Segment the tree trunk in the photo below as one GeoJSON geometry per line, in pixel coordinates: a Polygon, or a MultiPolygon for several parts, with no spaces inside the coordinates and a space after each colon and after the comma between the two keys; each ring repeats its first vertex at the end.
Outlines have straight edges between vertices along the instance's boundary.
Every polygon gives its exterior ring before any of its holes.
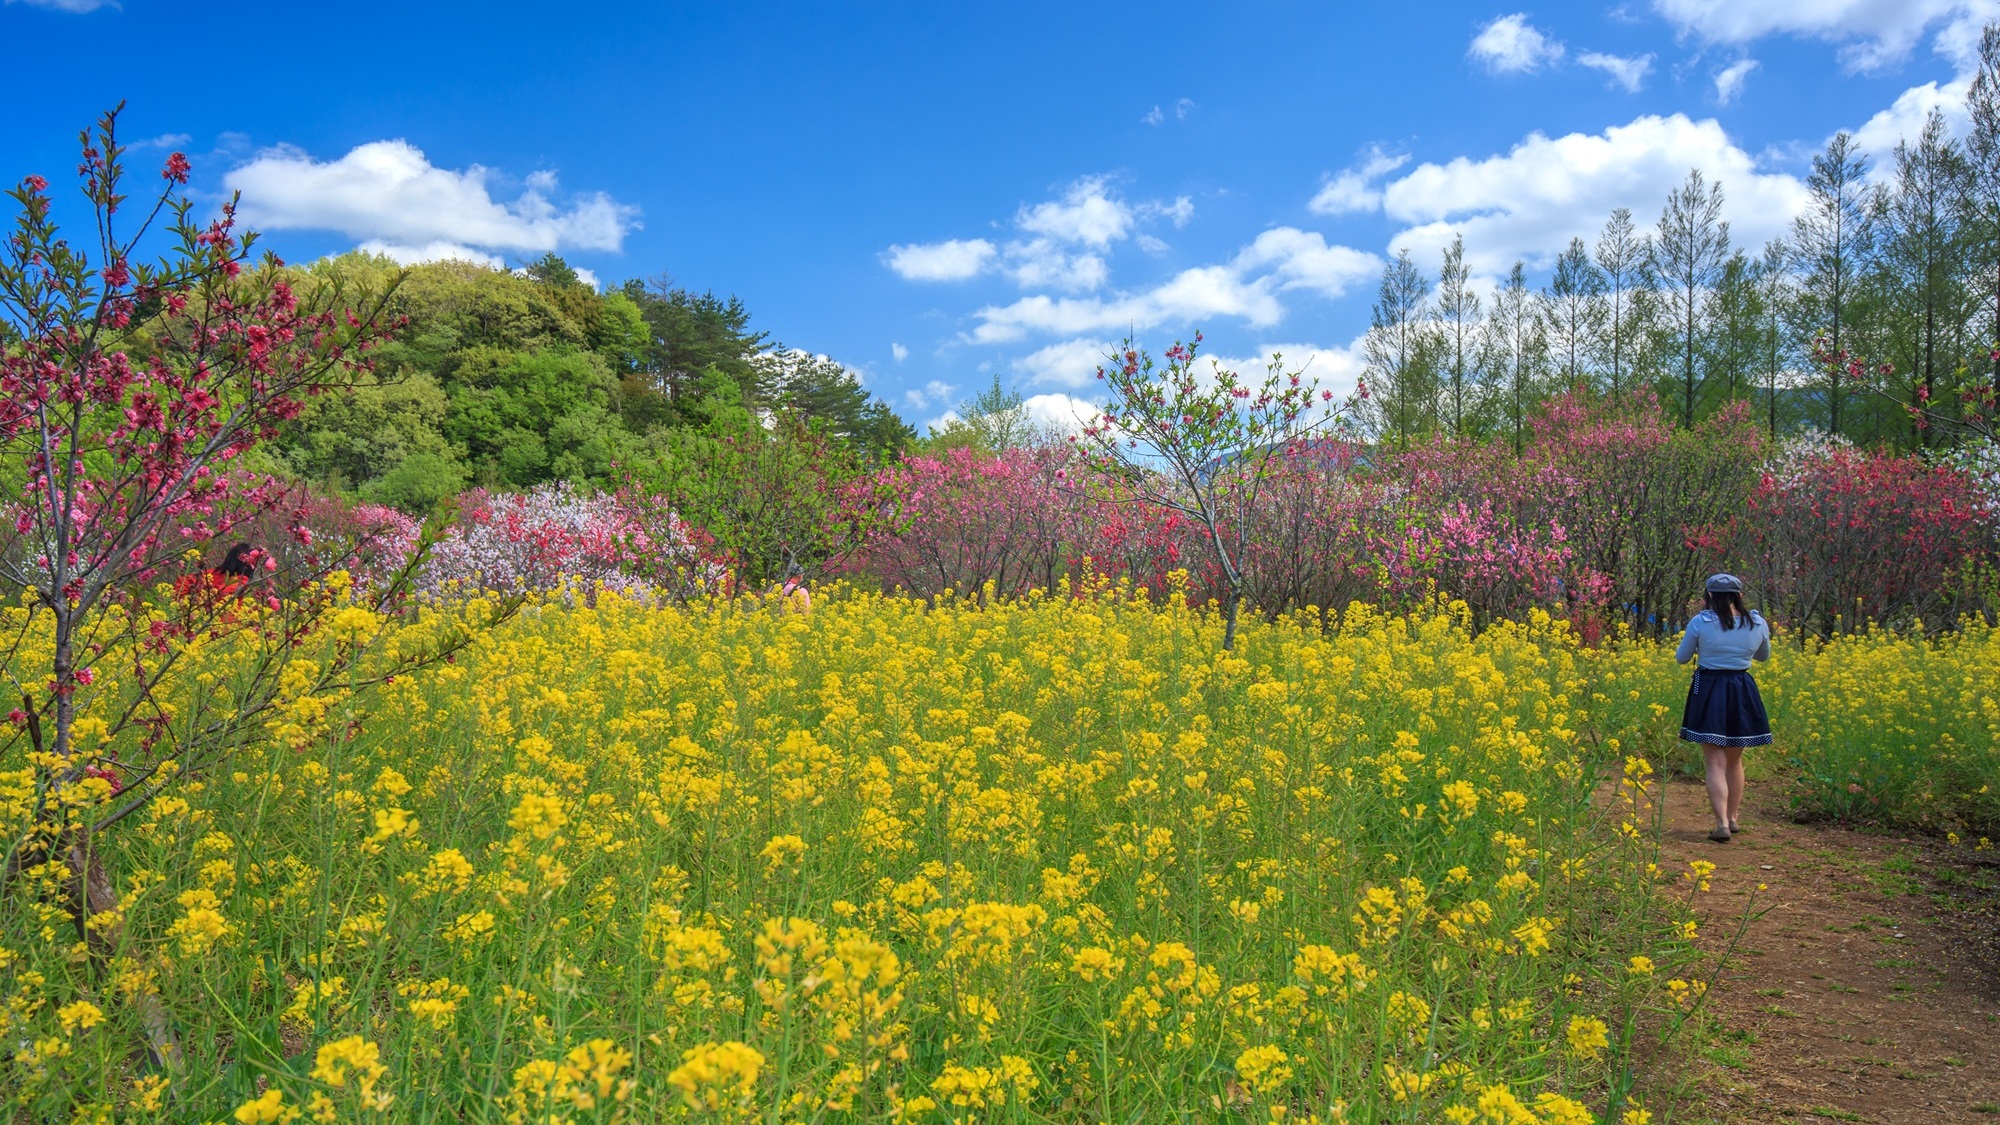
{"type": "MultiPolygon", "coordinates": [[[[124,922],[118,915],[119,901],[115,887],[111,884],[94,849],[87,829],[74,829],[66,834],[65,860],[72,877],[72,915],[80,941],[85,942],[100,973],[108,956],[122,945],[124,922]],[[89,921],[100,914],[116,917],[114,922],[93,928],[89,921]]],[[[179,1070],[183,1060],[164,1004],[156,993],[146,992],[130,999],[144,1029],[148,1057],[155,1068],[179,1070]]]]}
{"type": "Polygon", "coordinates": [[[1223,646],[1224,651],[1233,651],[1237,630],[1239,609],[1242,598],[1240,583],[1231,582],[1225,597],[1225,628],[1223,646]]]}

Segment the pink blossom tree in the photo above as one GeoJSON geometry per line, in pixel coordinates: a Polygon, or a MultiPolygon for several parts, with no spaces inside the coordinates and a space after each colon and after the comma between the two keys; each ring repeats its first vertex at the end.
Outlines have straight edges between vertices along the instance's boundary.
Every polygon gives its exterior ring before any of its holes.
{"type": "MultiPolygon", "coordinates": [[[[212,221],[198,221],[185,189],[191,167],[182,153],[169,154],[152,189],[130,186],[113,110],[82,135],[81,188],[95,220],[88,250],[67,241],[54,220],[46,179],[30,175],[9,192],[19,211],[0,255],[0,307],[14,339],[0,346],[0,452],[20,489],[6,506],[0,577],[25,593],[7,672],[17,695],[0,759],[22,753],[35,776],[35,814],[25,837],[8,841],[0,881],[29,868],[66,863],[76,881],[72,907],[80,936],[100,948],[116,927],[89,927],[89,914],[114,910],[116,899],[92,851],[92,838],[176,782],[211,767],[245,739],[260,736],[280,698],[280,671],[339,593],[324,586],[300,599],[281,599],[237,577],[226,595],[199,581],[167,596],[161,581],[186,576],[217,543],[275,523],[299,547],[312,541],[296,490],[242,469],[245,456],[299,412],[307,396],[349,386],[366,371],[366,352],[389,330],[384,292],[347,292],[332,282],[301,289],[274,258],[250,265],[254,237],[236,230],[233,200],[212,221]],[[223,635],[245,653],[245,675],[169,706],[159,696],[190,644],[223,635]],[[84,746],[75,737],[82,706],[114,678],[108,727],[84,746]],[[28,669],[21,654],[48,651],[46,667],[28,669]],[[116,676],[99,676],[102,660],[117,660],[116,676]]],[[[367,639],[313,637],[319,682],[286,686],[289,693],[355,686],[367,639]]],[[[407,584],[390,580],[372,592],[371,608],[393,614],[407,584]]],[[[370,672],[379,678],[422,663],[437,653],[407,653],[370,672]]],[[[253,565],[276,567],[275,549],[247,551],[253,565]]],[[[161,1026],[155,1053],[172,1052],[161,1026]]]]}
{"type": "Polygon", "coordinates": [[[1329,392],[1321,392],[1302,372],[1285,370],[1281,356],[1273,357],[1261,382],[1253,385],[1216,363],[1207,375],[1195,368],[1201,334],[1189,343],[1176,342],[1165,354],[1164,368],[1128,339],[1112,364],[1097,371],[1112,399],[1078,439],[1079,449],[1106,483],[1104,501],[1145,505],[1177,513],[1197,526],[1209,560],[1215,567],[1223,601],[1225,650],[1234,648],[1239,611],[1250,577],[1245,565],[1252,517],[1278,459],[1340,416],[1329,392]]]}

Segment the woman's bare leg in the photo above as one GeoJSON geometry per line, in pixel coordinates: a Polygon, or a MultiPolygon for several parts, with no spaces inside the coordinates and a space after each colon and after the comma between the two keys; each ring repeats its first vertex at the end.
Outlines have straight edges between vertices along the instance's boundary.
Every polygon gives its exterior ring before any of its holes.
{"type": "Polygon", "coordinates": [[[1728,792],[1727,803],[1727,823],[1732,832],[1736,830],[1740,808],[1745,788],[1745,777],[1743,761],[1743,750],[1739,748],[1726,748],[1728,792]]]}
{"type": "Polygon", "coordinates": [[[1740,796],[1740,780],[1735,781],[1739,792],[1732,794],[1732,778],[1740,779],[1740,752],[1736,752],[1734,764],[1736,773],[1731,772],[1732,752],[1723,747],[1704,745],[1706,787],[1716,819],[1716,828],[1721,831],[1727,831],[1731,822],[1732,796],[1740,796]]]}

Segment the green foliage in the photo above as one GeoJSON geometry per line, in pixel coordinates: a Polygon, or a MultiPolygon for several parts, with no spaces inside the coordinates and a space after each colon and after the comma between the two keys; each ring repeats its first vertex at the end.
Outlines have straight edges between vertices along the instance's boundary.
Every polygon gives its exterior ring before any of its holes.
{"type": "MultiPolygon", "coordinates": [[[[420,513],[471,485],[518,489],[558,480],[603,487],[631,468],[700,445],[700,439],[744,432],[781,412],[794,417],[861,462],[874,463],[901,450],[915,436],[884,404],[869,397],[850,370],[830,359],[774,348],[740,300],[636,281],[600,295],[561,258],[549,253],[517,273],[464,262],[437,262],[407,270],[390,310],[403,324],[393,340],[372,354],[380,384],[313,401],[275,445],[282,469],[322,488],[420,513]]],[[[331,281],[382,282],[403,271],[388,259],[357,253],[317,262],[306,271],[331,281]]]]}
{"type": "Polygon", "coordinates": [[[1037,420],[1028,410],[1023,396],[1003,386],[996,374],[989,388],[957,408],[957,417],[932,430],[923,443],[927,453],[942,453],[961,448],[990,453],[1048,445],[1060,440],[1061,435],[1047,424],[1037,420]]]}
{"type": "Polygon", "coordinates": [[[797,411],[783,408],[767,422],[752,411],[741,389],[725,375],[712,371],[703,376],[704,397],[692,406],[702,423],[655,432],[656,455],[643,461],[631,475],[627,501],[638,507],[659,502],[712,537],[714,553],[727,560],[740,590],[758,590],[770,585],[794,562],[815,574],[853,550],[892,508],[865,450],[797,411]]]}

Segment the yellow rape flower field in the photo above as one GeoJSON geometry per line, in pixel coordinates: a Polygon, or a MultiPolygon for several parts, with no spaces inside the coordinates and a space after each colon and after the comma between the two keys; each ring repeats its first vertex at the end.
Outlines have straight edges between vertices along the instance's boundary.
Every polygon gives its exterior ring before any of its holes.
{"type": "MultiPolygon", "coordinates": [[[[118,948],[94,953],[69,922],[54,864],[20,877],[46,891],[38,906],[8,909],[0,949],[0,1080],[21,1120],[228,1122],[1053,1121],[1647,1123],[1670,1104],[1713,963],[1697,957],[1689,907],[1708,871],[1660,869],[1648,798],[1653,767],[1627,751],[1678,721],[1677,676],[1656,645],[1585,648],[1546,615],[1473,633],[1462,609],[1251,625],[1228,654],[1213,615],[1109,589],[985,607],[836,593],[807,615],[742,602],[666,611],[604,595],[593,608],[534,605],[456,659],[370,691],[286,698],[264,738],[118,828],[103,852],[121,897],[118,948]],[[180,1065],[146,1066],[144,1011],[169,1017],[180,1065]]],[[[32,770],[0,775],[0,816],[12,839],[26,823],[32,770]]],[[[227,684],[232,653],[224,644],[187,665],[187,684],[227,684]]],[[[389,628],[342,610],[336,644],[389,628]]],[[[440,629],[455,610],[439,609],[397,631],[440,629]]],[[[113,706],[118,686],[108,673],[87,706],[113,706]]]]}

